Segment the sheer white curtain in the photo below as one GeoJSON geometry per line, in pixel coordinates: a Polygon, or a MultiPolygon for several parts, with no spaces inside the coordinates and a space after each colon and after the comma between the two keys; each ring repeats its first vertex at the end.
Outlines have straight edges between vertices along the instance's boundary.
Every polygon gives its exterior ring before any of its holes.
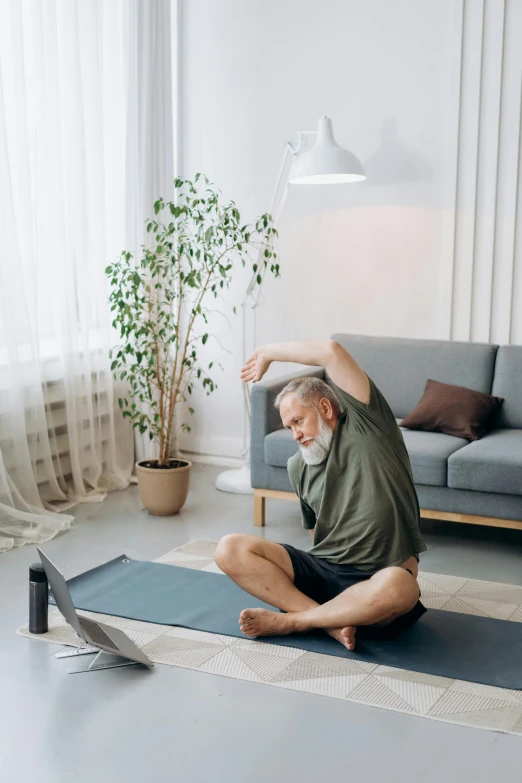
{"type": "Polygon", "coordinates": [[[28,543],[42,543],[72,525],[74,517],[61,513],[79,502],[100,502],[108,491],[128,486],[134,463],[134,432],[120,418],[107,350],[115,341],[107,300],[109,291],[104,269],[124,249],[134,251],[146,238],[143,221],[151,212],[154,199],[169,192],[172,183],[170,57],[170,0],[145,3],[138,0],[0,0],[0,551],[28,543]]]}
{"type": "MultiPolygon", "coordinates": [[[[178,0],[155,0],[151,3],[140,0],[126,0],[126,37],[137,54],[129,59],[126,71],[128,104],[126,172],[127,176],[126,195],[126,236],[129,250],[137,249],[140,245],[151,241],[144,226],[146,218],[154,215],[153,204],[159,196],[173,198],[174,164],[172,70],[172,52],[175,45],[176,30],[171,30],[171,12],[176,23],[178,0]]],[[[158,457],[158,445],[146,435],[141,436],[136,430],[135,438],[136,460],[158,457]]]]}

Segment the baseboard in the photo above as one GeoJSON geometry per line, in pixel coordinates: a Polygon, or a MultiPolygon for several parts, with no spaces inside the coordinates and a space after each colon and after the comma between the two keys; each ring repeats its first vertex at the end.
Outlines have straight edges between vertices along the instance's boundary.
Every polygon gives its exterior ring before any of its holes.
{"type": "Polygon", "coordinates": [[[184,450],[180,452],[180,456],[185,458],[195,464],[199,463],[234,468],[242,467],[243,463],[243,460],[234,458],[208,454],[202,454],[184,450]]]}

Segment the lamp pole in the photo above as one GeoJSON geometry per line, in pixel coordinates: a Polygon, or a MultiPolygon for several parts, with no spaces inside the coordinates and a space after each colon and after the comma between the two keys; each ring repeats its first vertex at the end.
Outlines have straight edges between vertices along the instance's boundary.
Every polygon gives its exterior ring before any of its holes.
{"type": "MultiPolygon", "coordinates": [[[[298,131],[296,142],[286,141],[281,165],[270,208],[270,213],[277,228],[286,200],[289,184],[327,184],[359,181],[365,179],[363,167],[357,158],[351,153],[338,146],[334,139],[331,120],[326,117],[319,119],[319,131],[298,131]],[[309,136],[318,136],[316,144],[308,153],[302,154],[309,136]]],[[[267,268],[262,264],[264,249],[259,251],[257,269],[252,276],[242,303],[242,356],[244,361],[256,349],[255,338],[256,310],[260,302],[260,295],[267,268]],[[246,313],[248,307],[252,311],[252,349],[247,351],[246,322],[246,313]],[[262,268],[262,281],[257,285],[257,273],[262,268]]],[[[250,422],[250,389],[246,383],[241,382],[243,387],[243,447],[242,451],[243,465],[239,468],[220,473],[216,480],[216,488],[225,491],[242,494],[253,494],[253,489],[251,485],[249,451],[247,444],[247,433],[250,422]]]]}

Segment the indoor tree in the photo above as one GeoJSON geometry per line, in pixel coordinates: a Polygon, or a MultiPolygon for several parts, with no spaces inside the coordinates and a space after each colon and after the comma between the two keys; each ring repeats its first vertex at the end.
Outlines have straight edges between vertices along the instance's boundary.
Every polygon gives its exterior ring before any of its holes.
{"type": "MultiPolygon", "coordinates": [[[[138,258],[124,250],[116,261],[105,269],[111,284],[110,304],[114,314],[113,327],[119,330],[121,343],[110,350],[111,368],[116,379],[125,382],[128,392],[117,399],[124,417],[131,419],[133,426],[158,444],[156,468],[171,467],[171,444],[175,410],[192,394],[195,383],[199,382],[209,395],[217,387],[213,379],[213,360],[204,367],[198,357],[198,349],[209,340],[207,301],[229,287],[239,265],[251,265],[259,285],[268,270],[277,277],[280,272],[272,242],[277,234],[270,214],[264,214],[252,224],[243,224],[235,202],[223,203],[221,194],[203,174],[196,174],[193,179],[175,178],[173,202],[159,198],[154,204],[154,217],[146,221],[147,232],[151,235],[151,242],[142,246],[138,258]]],[[[180,428],[190,432],[188,421],[183,421],[180,428]]],[[[194,413],[193,407],[188,407],[187,418],[194,413]]]]}

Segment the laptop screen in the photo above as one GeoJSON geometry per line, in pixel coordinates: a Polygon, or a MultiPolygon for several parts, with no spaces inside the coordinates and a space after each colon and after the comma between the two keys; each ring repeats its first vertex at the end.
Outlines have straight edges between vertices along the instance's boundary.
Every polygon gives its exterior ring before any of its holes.
{"type": "Polygon", "coordinates": [[[59,610],[68,622],[82,639],[86,640],[75,608],[65,578],[58,569],[41,550],[37,546],[37,550],[46,573],[56,603],[59,610]]]}

